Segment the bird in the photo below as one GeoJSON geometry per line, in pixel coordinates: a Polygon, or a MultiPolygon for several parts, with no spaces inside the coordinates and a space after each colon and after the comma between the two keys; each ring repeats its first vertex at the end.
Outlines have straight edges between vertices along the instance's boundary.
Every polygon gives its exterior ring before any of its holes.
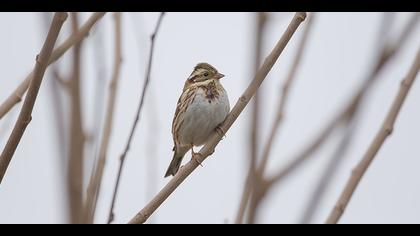
{"type": "Polygon", "coordinates": [[[191,148],[192,158],[198,161],[196,156],[201,154],[194,152],[194,146],[200,146],[206,143],[206,142],[214,131],[222,132],[219,125],[225,120],[230,110],[230,106],[227,92],[219,81],[226,76],[220,72],[213,66],[207,63],[202,62],[197,64],[190,75],[185,82],[181,96],[178,100],[172,124],[172,134],[174,143],[173,152],[174,152],[172,160],[166,172],[165,177],[171,176],[175,176],[179,169],[185,155],[191,148]]]}

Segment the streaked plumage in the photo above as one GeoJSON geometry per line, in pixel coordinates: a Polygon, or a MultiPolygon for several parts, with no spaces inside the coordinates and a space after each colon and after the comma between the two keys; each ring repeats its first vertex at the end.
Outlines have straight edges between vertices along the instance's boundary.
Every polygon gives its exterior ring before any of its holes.
{"type": "Polygon", "coordinates": [[[199,63],[195,68],[185,83],[182,93],[178,101],[172,125],[172,131],[174,143],[174,156],[164,177],[176,174],[179,168],[185,153],[189,151],[193,146],[199,146],[204,144],[217,126],[224,121],[230,109],[228,97],[226,92],[219,81],[224,75],[219,73],[214,67],[206,63],[199,63]]]}

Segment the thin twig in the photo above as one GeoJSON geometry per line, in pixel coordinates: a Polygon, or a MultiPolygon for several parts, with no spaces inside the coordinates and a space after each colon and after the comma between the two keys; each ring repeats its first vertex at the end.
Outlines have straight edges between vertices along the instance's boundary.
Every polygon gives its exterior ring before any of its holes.
{"type": "Polygon", "coordinates": [[[94,44],[94,49],[95,53],[92,58],[94,62],[95,70],[96,71],[95,78],[96,78],[95,83],[94,100],[92,104],[91,110],[94,111],[92,128],[90,132],[92,137],[91,138],[91,142],[89,142],[90,148],[90,155],[94,157],[91,161],[93,170],[97,161],[99,151],[98,149],[100,142],[101,129],[103,122],[106,97],[107,85],[107,76],[106,53],[106,49],[104,45],[104,27],[100,27],[95,31],[94,44]]]}
{"type": "MultiPolygon", "coordinates": [[[[298,12],[293,18],[288,27],[272,51],[267,57],[255,76],[253,80],[245,91],[241,96],[225,120],[220,127],[225,134],[228,131],[249,102],[249,101],[256,92],[272,68],[293,35],[299,26],[306,18],[306,13],[302,12],[298,12]]],[[[198,163],[202,163],[210,155],[214,152],[215,148],[221,140],[222,136],[219,132],[214,132],[205,145],[199,152],[200,154],[197,160],[192,160],[187,163],[151,201],[128,223],[135,224],[144,223],[153,213],[171,194],[199,165],[198,163]]]]}
{"type": "MultiPolygon", "coordinates": [[[[54,49],[48,62],[47,65],[51,64],[58,60],[67,50],[77,43],[83,40],[88,34],[90,30],[97,21],[104,16],[105,13],[101,12],[94,13],[79,30],[77,33],[73,34],[68,38],[59,46],[54,49]]],[[[27,75],[25,79],[9,96],[0,106],[0,120],[17,104],[22,100],[23,96],[27,90],[34,75],[34,71],[33,71],[27,75]]]]}
{"type": "Polygon", "coordinates": [[[162,12],[159,17],[156,25],[155,29],[150,38],[151,42],[148,64],[146,72],[144,84],[135,118],[131,131],[124,150],[120,158],[120,163],[118,171],[117,178],[114,189],[111,205],[108,218],[108,225],[114,220],[114,208],[120,182],[122,172],[126,157],[130,148],[131,142],[134,136],[135,131],[137,126],[140,119],[141,111],[144,103],[145,97],[150,80],[150,75],[151,73],[154,50],[157,34],[158,34],[163,17],[166,13],[162,12]]]}
{"type": "MultiPolygon", "coordinates": [[[[256,169],[257,157],[259,144],[258,143],[259,131],[260,97],[259,95],[262,91],[257,91],[252,100],[252,102],[250,105],[252,109],[252,113],[250,125],[250,141],[249,164],[248,175],[245,182],[241,199],[238,209],[238,212],[235,221],[237,223],[242,222],[243,217],[244,217],[249,195],[250,189],[253,185],[250,181],[254,179],[254,174],[256,169]]],[[[268,13],[260,12],[256,14],[256,31],[255,35],[256,37],[255,41],[254,64],[254,74],[258,71],[261,63],[263,40],[263,34],[265,27],[267,21],[268,13]]]]}
{"type": "Polygon", "coordinates": [[[30,84],[28,92],[13,130],[3,151],[0,156],[0,184],[1,184],[10,162],[25,131],[32,118],[32,112],[42,81],[49,60],[61,28],[67,17],[67,13],[63,12],[61,13],[56,13],[51,24],[47,37],[40,52],[37,56],[35,66],[33,72],[33,79],[30,84]]]}
{"type": "MultiPolygon", "coordinates": [[[[71,222],[74,223],[81,223],[81,217],[83,202],[83,180],[84,158],[84,154],[85,134],[83,128],[80,80],[81,72],[81,52],[82,40],[74,45],[73,50],[73,66],[71,80],[69,80],[69,91],[71,108],[69,134],[69,162],[67,176],[70,206],[71,222]]],[[[78,13],[72,11],[71,15],[73,32],[76,33],[78,28],[78,13]]]]}
{"type": "Polygon", "coordinates": [[[407,96],[413,84],[420,69],[420,47],[417,52],[416,57],[405,79],[401,83],[398,93],[380,129],[362,159],[352,172],[352,174],[335,206],[329,216],[326,222],[328,224],[334,224],[338,223],[362,178],[387,138],[392,134],[396,120],[407,96]]]}
{"type": "MultiPolygon", "coordinates": [[[[360,109],[355,109],[352,114],[343,121],[343,134],[340,141],[328,163],[325,170],[321,171],[322,175],[318,183],[310,197],[300,220],[301,224],[309,224],[316,213],[316,210],[319,209],[320,203],[329,186],[334,178],[334,176],[346,156],[347,151],[351,143],[358,126],[359,113],[360,109]]],[[[388,46],[389,40],[387,36],[389,35],[390,27],[392,25],[394,17],[394,13],[383,13],[382,20],[378,33],[376,46],[378,50],[384,52],[383,50],[388,46]]]]}
{"type": "MultiPolygon", "coordinates": [[[[255,94],[250,105],[252,106],[252,115],[251,119],[250,136],[250,158],[249,156],[251,175],[256,174],[256,170],[258,151],[260,145],[258,141],[259,140],[260,120],[260,106],[261,100],[260,94],[264,94],[261,87],[255,94]]],[[[265,29],[268,16],[266,12],[259,12],[256,16],[257,20],[256,37],[254,69],[254,73],[256,73],[261,65],[261,61],[263,48],[264,31],[265,29]]],[[[255,178],[251,178],[252,181],[255,178]]]]}
{"type": "Polygon", "coordinates": [[[98,161],[96,167],[93,172],[90,179],[87,191],[87,197],[84,209],[84,223],[93,223],[95,214],[98,197],[100,192],[103,173],[106,162],[108,148],[112,131],[112,127],[114,114],[115,104],[121,65],[122,59],[121,39],[122,35],[121,30],[121,13],[118,12],[114,14],[115,20],[115,58],[112,77],[109,87],[109,93],[106,114],[100,147],[98,161]]]}
{"type": "MultiPolygon", "coordinates": [[[[71,216],[71,207],[69,199],[69,195],[67,185],[67,174],[66,174],[68,159],[66,155],[67,151],[66,134],[67,130],[65,126],[65,118],[63,106],[62,87],[59,81],[63,79],[60,75],[60,63],[56,63],[50,66],[50,71],[51,69],[50,75],[54,78],[46,81],[49,88],[51,95],[52,99],[48,99],[51,103],[52,107],[51,107],[54,118],[54,124],[55,128],[51,129],[54,135],[56,135],[55,144],[57,151],[58,166],[60,174],[60,191],[64,193],[64,201],[67,205],[66,214],[70,220],[71,216]]],[[[46,13],[42,13],[43,25],[45,28],[45,32],[48,32],[50,25],[51,20],[53,16],[53,12],[46,13]]]]}

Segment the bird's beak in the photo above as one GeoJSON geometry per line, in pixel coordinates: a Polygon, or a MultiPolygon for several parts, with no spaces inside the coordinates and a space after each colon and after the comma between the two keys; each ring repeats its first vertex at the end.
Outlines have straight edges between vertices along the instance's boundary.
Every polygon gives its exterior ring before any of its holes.
{"type": "Polygon", "coordinates": [[[221,78],[225,77],[225,75],[220,73],[217,73],[216,77],[217,79],[221,79],[221,78]]]}

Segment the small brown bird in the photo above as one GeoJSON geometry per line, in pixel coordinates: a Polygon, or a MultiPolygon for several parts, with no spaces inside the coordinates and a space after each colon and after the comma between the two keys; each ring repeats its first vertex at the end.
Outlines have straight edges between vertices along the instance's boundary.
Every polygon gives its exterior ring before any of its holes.
{"type": "Polygon", "coordinates": [[[178,171],[185,153],[191,149],[193,159],[196,154],[192,147],[202,145],[207,141],[211,134],[225,119],[229,112],[230,108],[228,97],[226,92],[220,82],[224,75],[218,72],[214,67],[207,63],[200,63],[195,66],[193,71],[186,81],[181,95],[178,101],[172,125],[172,131],[174,143],[174,155],[166,173],[165,177],[172,175],[174,176],[178,171]]]}

